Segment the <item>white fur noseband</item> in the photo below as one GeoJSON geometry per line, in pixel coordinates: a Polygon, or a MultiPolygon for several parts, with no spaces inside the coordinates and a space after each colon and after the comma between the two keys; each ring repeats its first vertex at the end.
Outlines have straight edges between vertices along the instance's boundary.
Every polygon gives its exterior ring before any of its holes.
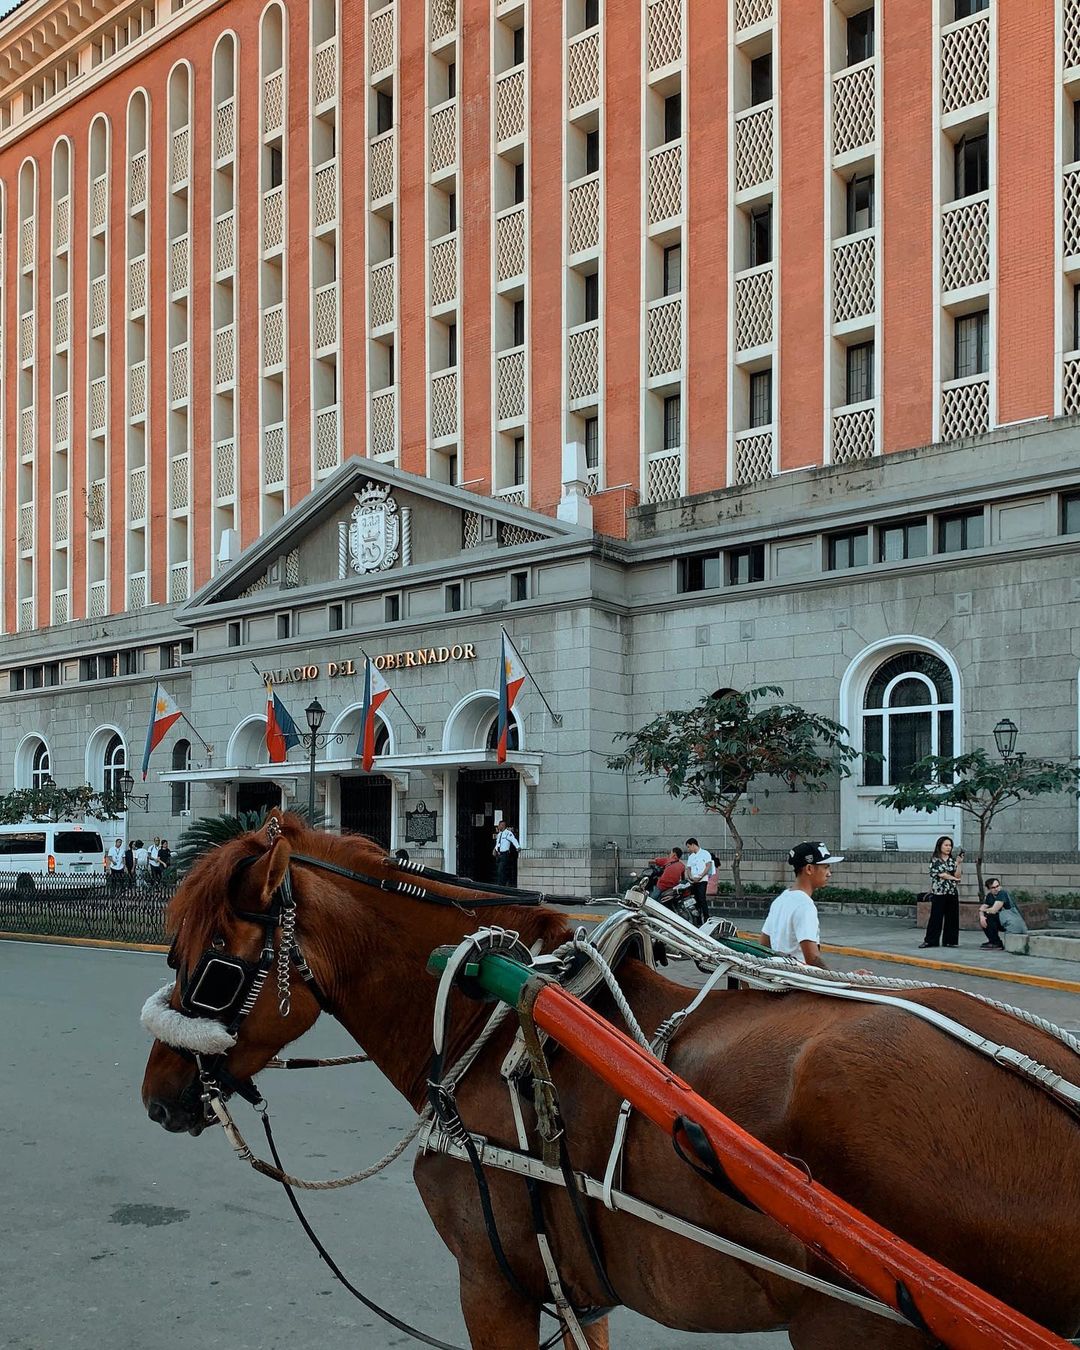
{"type": "Polygon", "coordinates": [[[204,1055],[223,1054],[236,1045],[237,1038],[218,1022],[203,1018],[189,1018],[168,1005],[175,985],[169,982],[147,999],[141,1013],[142,1024],[155,1038],[173,1047],[204,1055]]]}

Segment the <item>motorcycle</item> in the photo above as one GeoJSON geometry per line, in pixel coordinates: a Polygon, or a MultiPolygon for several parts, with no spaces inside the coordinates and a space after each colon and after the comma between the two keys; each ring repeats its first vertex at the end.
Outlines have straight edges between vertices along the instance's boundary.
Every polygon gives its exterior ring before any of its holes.
{"type": "MultiPolygon", "coordinates": [[[[661,892],[658,897],[659,901],[690,924],[698,926],[697,913],[692,894],[692,883],[684,881],[661,892]]],[[[625,899],[632,904],[639,903],[641,897],[651,897],[664,868],[656,863],[651,863],[641,872],[631,872],[631,877],[635,879],[625,895],[625,899]]]]}

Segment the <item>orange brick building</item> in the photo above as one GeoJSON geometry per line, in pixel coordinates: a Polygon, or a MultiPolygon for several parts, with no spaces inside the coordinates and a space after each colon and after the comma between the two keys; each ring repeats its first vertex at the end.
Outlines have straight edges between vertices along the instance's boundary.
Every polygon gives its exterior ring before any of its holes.
{"type": "Polygon", "coordinates": [[[1080,70],[1080,10],[1074,0],[1033,8],[1016,0],[783,3],[779,0],[407,0],[272,4],[26,0],[0,24],[0,155],[2,250],[3,632],[25,631],[181,601],[296,504],[347,455],[358,454],[552,513],[564,488],[564,444],[582,445],[597,529],[622,536],[629,506],[761,479],[794,467],[842,462],[1080,409],[1076,285],[1080,224],[1076,83],[1080,70]]]}

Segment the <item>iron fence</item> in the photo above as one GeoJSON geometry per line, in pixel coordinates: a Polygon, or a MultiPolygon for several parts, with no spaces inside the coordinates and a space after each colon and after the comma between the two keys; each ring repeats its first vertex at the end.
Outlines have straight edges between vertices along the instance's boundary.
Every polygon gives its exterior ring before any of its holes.
{"type": "Polygon", "coordinates": [[[18,934],[96,939],[128,942],[165,943],[164,912],[174,890],[173,884],[149,885],[109,884],[104,878],[77,882],[61,877],[24,875],[0,878],[0,931],[18,934]]]}

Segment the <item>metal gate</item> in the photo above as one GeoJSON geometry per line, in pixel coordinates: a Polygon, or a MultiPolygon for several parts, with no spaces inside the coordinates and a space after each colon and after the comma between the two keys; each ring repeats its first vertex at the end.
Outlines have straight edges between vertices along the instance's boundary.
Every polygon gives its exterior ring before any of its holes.
{"type": "Polygon", "coordinates": [[[237,786],[236,811],[238,815],[248,812],[256,812],[264,814],[274,807],[280,807],[282,803],[282,790],[277,783],[251,782],[240,782],[237,786]]]}
{"type": "Polygon", "coordinates": [[[390,848],[393,792],[390,780],[381,774],[366,774],[340,778],[341,831],[351,833],[362,834],[374,840],[386,849],[390,848]]]}
{"type": "Polygon", "coordinates": [[[494,840],[494,822],[502,815],[517,833],[519,804],[519,775],[513,768],[486,768],[474,770],[459,769],[457,789],[457,872],[480,881],[495,881],[494,840]]]}

